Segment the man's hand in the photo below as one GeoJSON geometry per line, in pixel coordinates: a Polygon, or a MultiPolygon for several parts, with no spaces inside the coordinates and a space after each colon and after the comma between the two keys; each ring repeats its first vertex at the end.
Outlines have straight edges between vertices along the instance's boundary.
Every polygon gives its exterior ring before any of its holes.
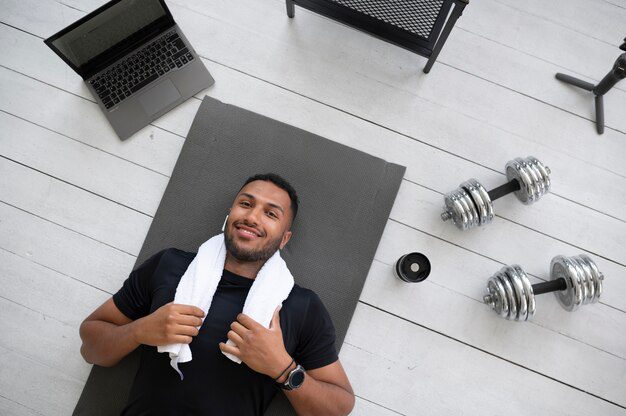
{"type": "Polygon", "coordinates": [[[204,311],[197,307],[191,305],[175,304],[171,302],[162,306],[152,313],[138,320],[135,335],[136,342],[143,344],[154,346],[159,346],[177,343],[183,343],[188,344],[192,342],[192,337],[197,335],[202,324],[204,315],[204,311]]]}
{"type": "Polygon", "coordinates": [[[231,324],[231,329],[226,336],[236,345],[234,346],[223,343],[218,344],[223,352],[229,353],[239,358],[249,367],[256,372],[264,374],[274,379],[289,365],[292,360],[285,348],[280,325],[279,307],[275,310],[269,330],[245,314],[239,314],[236,321],[231,324]]]}

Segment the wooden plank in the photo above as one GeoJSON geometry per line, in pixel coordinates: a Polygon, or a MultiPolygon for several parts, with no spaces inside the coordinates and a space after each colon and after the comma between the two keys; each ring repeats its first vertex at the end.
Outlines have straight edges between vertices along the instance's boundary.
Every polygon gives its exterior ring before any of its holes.
{"type": "MultiPolygon", "coordinates": [[[[451,340],[444,341],[438,334],[359,303],[342,350],[341,358],[347,372],[354,380],[355,391],[372,401],[406,415],[478,414],[537,415],[625,415],[626,410],[598,399],[503,360],[493,360],[493,357],[476,349],[451,340]]],[[[616,393],[623,392],[623,385],[619,384],[601,386],[616,393]]],[[[536,352],[558,355],[558,351],[548,351],[544,349],[536,352]]],[[[579,361],[579,356],[575,362],[563,362],[564,367],[572,366],[579,361]]]]}
{"type": "Polygon", "coordinates": [[[90,366],[83,359],[80,353],[81,342],[77,327],[64,324],[51,317],[8,300],[3,295],[0,299],[0,309],[1,315],[0,326],[3,336],[0,340],[0,348],[19,353],[30,360],[45,364],[49,368],[55,369],[73,379],[78,383],[84,383],[87,379],[87,373],[90,366]],[[78,377],[81,373],[84,377],[78,377]]]}
{"type": "MultiPolygon", "coordinates": [[[[42,319],[53,319],[55,325],[59,326],[61,332],[66,336],[65,330],[69,327],[77,329],[86,317],[104,302],[110,298],[114,291],[108,292],[96,287],[88,285],[75,278],[53,270],[0,248],[0,281],[2,285],[0,296],[26,308],[25,312],[29,313],[35,311],[42,315],[42,319]]],[[[120,281],[115,291],[121,287],[122,282],[120,281]]]]}
{"type": "Polygon", "coordinates": [[[95,103],[75,96],[38,82],[31,83],[28,78],[1,67],[0,72],[3,84],[10,87],[0,90],[1,111],[24,118],[20,115],[35,115],[27,119],[52,131],[88,145],[95,149],[112,154],[168,176],[170,175],[185,138],[151,125],[147,126],[135,135],[132,140],[122,142],[113,132],[112,128],[95,103]],[[39,100],[56,103],[64,111],[41,111],[40,102],[29,101],[37,96],[39,100]],[[13,93],[7,77],[22,77],[23,81],[18,85],[25,89],[20,93],[13,93]]]}
{"type": "Polygon", "coordinates": [[[16,352],[0,346],[0,352],[3,357],[3,364],[0,368],[0,391],[3,396],[10,400],[24,405],[47,416],[65,416],[71,414],[85,382],[67,375],[63,372],[47,366],[16,352]]]}
{"type": "Polygon", "coordinates": [[[62,225],[136,256],[140,249],[166,185],[168,178],[75,142],[6,114],[0,112],[0,123],[3,127],[0,137],[0,154],[26,166],[0,157],[0,174],[4,179],[0,184],[0,200],[51,221],[62,225]],[[134,210],[145,210],[148,214],[140,213],[134,210]],[[99,171],[94,175],[94,166],[99,171]]]}
{"type": "MultiPolygon", "coordinates": [[[[104,197],[151,216],[155,213],[157,205],[169,179],[169,175],[159,174],[118,157],[114,157],[98,149],[86,145],[8,114],[0,114],[0,122],[3,126],[0,145],[0,154],[8,158],[19,162],[85,189],[89,189],[104,197]]],[[[175,159],[178,153],[172,153],[169,157],[175,159]]],[[[84,107],[90,105],[85,102],[84,107]]]]}
{"type": "MultiPolygon", "coordinates": [[[[281,91],[272,91],[272,87],[235,72],[216,66],[211,70],[228,84],[241,86],[238,88],[217,88],[211,93],[217,98],[236,104],[275,118],[285,120],[300,127],[395,162],[408,166],[407,177],[439,192],[450,192],[465,178],[480,177],[486,187],[494,187],[504,180],[503,174],[495,175],[489,169],[386,130],[285,92],[281,91]],[[265,105],[272,96],[273,106],[265,105]],[[447,177],[442,172],[455,172],[447,177]],[[321,116],[312,119],[312,112],[321,116]],[[307,111],[294,111],[293,108],[300,108],[307,111]],[[285,113],[285,108],[290,108],[290,113],[285,113]],[[331,119],[337,121],[329,125],[331,119]]],[[[513,196],[496,202],[497,213],[509,219],[596,253],[601,253],[622,263],[626,262],[626,252],[622,248],[626,242],[626,223],[608,218],[597,212],[591,211],[566,199],[549,196],[531,208],[521,205],[513,196]],[[587,217],[594,226],[595,232],[589,232],[588,223],[570,221],[572,217],[579,218],[587,217]]],[[[572,199],[586,199],[584,193],[594,193],[589,196],[598,208],[611,207],[620,207],[620,201],[626,200],[626,179],[612,175],[603,170],[587,166],[587,170],[577,169],[574,174],[579,176],[568,181],[554,179],[553,187],[559,191],[563,190],[572,199]]],[[[11,107],[11,111],[23,110],[18,113],[22,117],[43,122],[31,104],[39,98],[27,96],[24,91],[31,91],[37,95],[59,94],[59,99],[64,99],[61,92],[44,85],[35,86],[33,81],[7,70],[7,84],[16,86],[15,96],[21,101],[20,105],[11,107]]],[[[155,123],[167,130],[181,128],[187,131],[199,103],[190,100],[183,106],[155,123]]],[[[156,170],[170,172],[175,161],[173,156],[161,166],[151,165],[156,170]]],[[[72,127],[54,125],[67,135],[73,135],[72,127]]],[[[76,112],[85,111],[85,106],[91,106],[76,100],[76,112]]],[[[145,157],[131,161],[141,164],[149,163],[145,157]]],[[[132,193],[126,198],[135,198],[132,193]]]]}
{"type": "MultiPolygon", "coordinates": [[[[40,2],[28,0],[24,1],[16,0],[3,0],[2,14],[0,14],[0,21],[34,34],[46,38],[61,30],[66,26],[83,17],[86,13],[76,8],[76,4],[72,5],[68,2],[44,1],[40,2]],[[38,11],[33,7],[37,5],[38,11]]],[[[93,4],[92,10],[99,6],[95,4],[103,5],[105,1],[99,1],[93,4]]]]}
{"type": "Polygon", "coordinates": [[[15,402],[0,395],[0,414],[7,416],[44,416],[44,414],[40,412],[33,410],[22,404],[15,402]]]}
{"type": "Polygon", "coordinates": [[[135,257],[112,247],[85,237],[75,232],[52,223],[0,202],[0,248],[65,275],[80,282],[90,285],[111,293],[117,291],[132,269],[135,262],[135,257]]]}
{"type": "Polygon", "coordinates": [[[626,9],[618,7],[605,1],[589,0],[553,0],[549,2],[543,2],[539,0],[527,0],[523,2],[512,0],[496,0],[500,3],[538,18],[586,35],[591,38],[603,41],[612,45],[619,45],[625,35],[623,30],[626,19],[626,9]]]}
{"type": "Polygon", "coordinates": [[[355,405],[354,409],[351,413],[352,415],[367,416],[394,416],[401,415],[401,413],[396,412],[364,399],[360,397],[356,396],[355,405]]]}

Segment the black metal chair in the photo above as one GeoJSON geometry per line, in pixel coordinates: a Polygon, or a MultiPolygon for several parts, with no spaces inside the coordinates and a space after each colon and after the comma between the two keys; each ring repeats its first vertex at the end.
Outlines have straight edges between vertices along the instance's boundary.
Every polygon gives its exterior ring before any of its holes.
{"type": "Polygon", "coordinates": [[[302,7],[346,24],[389,42],[412,51],[422,56],[427,57],[428,61],[423,70],[427,74],[436,60],[448,36],[469,0],[286,0],[287,13],[290,18],[294,18],[295,4],[302,7]]]}

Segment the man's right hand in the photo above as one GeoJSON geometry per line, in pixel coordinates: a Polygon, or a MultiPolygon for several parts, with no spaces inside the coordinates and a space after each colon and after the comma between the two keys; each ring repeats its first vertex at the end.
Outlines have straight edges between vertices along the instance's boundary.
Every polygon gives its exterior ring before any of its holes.
{"type": "Polygon", "coordinates": [[[171,302],[162,306],[151,314],[137,320],[135,339],[137,343],[153,346],[159,346],[177,343],[183,343],[188,344],[192,342],[192,337],[197,335],[202,324],[204,316],[204,311],[197,307],[191,305],[175,304],[171,302]]]}

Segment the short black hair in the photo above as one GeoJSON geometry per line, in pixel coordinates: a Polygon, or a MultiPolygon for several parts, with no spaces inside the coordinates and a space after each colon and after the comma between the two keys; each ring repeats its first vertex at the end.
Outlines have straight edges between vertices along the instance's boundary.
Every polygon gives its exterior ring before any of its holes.
{"type": "Polygon", "coordinates": [[[292,224],[298,212],[298,206],[299,202],[298,197],[296,191],[290,183],[279,175],[272,173],[266,173],[264,174],[257,174],[248,178],[242,186],[239,191],[248,184],[254,181],[258,180],[271,182],[288,193],[291,202],[292,218],[292,224]]]}

